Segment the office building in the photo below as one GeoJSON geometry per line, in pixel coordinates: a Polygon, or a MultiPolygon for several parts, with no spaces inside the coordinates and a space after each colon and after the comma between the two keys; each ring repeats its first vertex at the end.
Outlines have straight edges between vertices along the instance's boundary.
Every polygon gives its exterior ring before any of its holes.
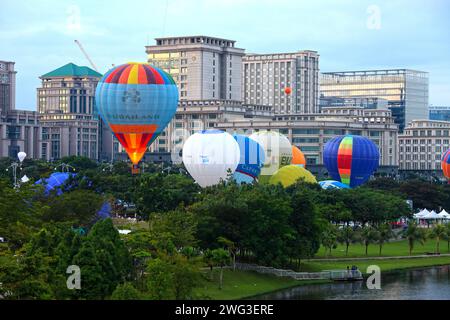
{"type": "Polygon", "coordinates": [[[429,171],[437,171],[440,175],[441,167],[441,159],[442,155],[450,146],[450,122],[444,121],[420,120],[414,120],[405,128],[404,133],[400,134],[398,138],[399,146],[399,170],[429,171]]]}
{"type": "Polygon", "coordinates": [[[357,97],[351,98],[329,97],[320,97],[320,109],[324,108],[337,107],[359,107],[367,109],[388,109],[388,102],[386,99],[375,97],[357,97]]]}
{"type": "Polygon", "coordinates": [[[448,121],[450,121],[450,106],[430,106],[429,109],[429,120],[448,121]]]}
{"type": "Polygon", "coordinates": [[[15,85],[16,72],[14,69],[14,62],[0,61],[0,113],[6,114],[11,110],[15,110],[15,93],[16,83],[15,85]]]}
{"type": "Polygon", "coordinates": [[[93,115],[95,91],[96,86],[102,75],[87,67],[81,67],[70,63],[41,76],[42,86],[37,91],[38,111],[42,128],[42,136],[41,157],[48,160],[53,160],[72,155],[83,156],[96,160],[99,156],[99,146],[98,142],[100,136],[99,119],[93,115]]]}
{"type": "Polygon", "coordinates": [[[343,72],[332,72],[322,73],[320,81],[320,86],[321,96],[326,97],[338,97],[342,98],[365,97],[376,97],[386,99],[395,121],[399,126],[399,131],[402,132],[406,124],[416,119],[424,119],[428,118],[428,102],[429,88],[428,73],[419,71],[404,69],[393,69],[391,70],[357,71],[343,72]]]}
{"type": "Polygon", "coordinates": [[[293,53],[259,54],[253,54],[244,56],[243,61],[243,71],[242,78],[243,86],[242,93],[244,104],[267,105],[273,106],[275,114],[284,114],[315,113],[319,112],[319,56],[317,52],[307,50],[293,53]]]}
{"type": "Polygon", "coordinates": [[[242,58],[245,50],[235,47],[235,41],[205,36],[188,36],[186,37],[178,37],[156,38],[156,45],[146,46],[146,51],[148,59],[148,63],[162,69],[170,74],[178,85],[180,100],[226,100],[241,101],[241,86],[242,58]]]}

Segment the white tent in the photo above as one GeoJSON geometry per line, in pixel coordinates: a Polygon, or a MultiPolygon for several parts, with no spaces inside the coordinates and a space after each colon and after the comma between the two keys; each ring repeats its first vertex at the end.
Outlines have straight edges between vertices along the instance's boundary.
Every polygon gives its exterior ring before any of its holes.
{"type": "Polygon", "coordinates": [[[431,219],[429,220],[434,219],[442,219],[442,217],[433,210],[430,213],[420,218],[421,219],[427,219],[425,220],[431,219]]]}
{"type": "Polygon", "coordinates": [[[424,209],[420,211],[414,215],[414,218],[417,219],[421,219],[426,216],[430,214],[430,211],[426,210],[428,209],[424,209]]]}
{"type": "Polygon", "coordinates": [[[439,215],[441,219],[449,220],[450,218],[450,214],[447,212],[446,211],[444,208],[438,215],[439,215]]]}

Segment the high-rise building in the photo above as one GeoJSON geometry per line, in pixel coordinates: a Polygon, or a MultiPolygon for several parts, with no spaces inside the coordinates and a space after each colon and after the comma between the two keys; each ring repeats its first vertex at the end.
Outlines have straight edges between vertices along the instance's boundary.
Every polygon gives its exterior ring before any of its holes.
{"type": "Polygon", "coordinates": [[[293,53],[259,54],[253,54],[244,56],[243,61],[243,71],[242,78],[243,86],[242,90],[243,99],[245,104],[265,105],[273,106],[273,111],[278,114],[319,113],[319,54],[315,51],[306,50],[293,53]]]}
{"type": "Polygon", "coordinates": [[[403,133],[399,135],[398,139],[399,143],[399,170],[429,171],[436,171],[440,173],[441,169],[441,159],[442,155],[450,146],[450,122],[444,121],[418,120],[414,120],[406,127],[403,133]]]}
{"type": "Polygon", "coordinates": [[[342,98],[361,97],[376,97],[386,99],[395,121],[399,126],[399,131],[402,132],[408,122],[418,119],[428,119],[428,106],[429,88],[428,73],[426,72],[404,69],[392,69],[390,70],[358,71],[342,72],[332,72],[322,73],[320,81],[320,92],[322,97],[338,97],[342,98]]]}
{"type": "Polygon", "coordinates": [[[16,72],[14,69],[14,62],[0,61],[0,113],[6,114],[9,111],[15,109],[15,82],[16,72]]]}
{"type": "Polygon", "coordinates": [[[37,89],[38,107],[42,129],[42,136],[41,157],[47,159],[59,159],[65,156],[73,155],[84,156],[97,160],[99,156],[99,144],[100,130],[98,117],[93,116],[95,91],[96,86],[102,75],[87,67],[81,67],[70,63],[41,76],[42,87],[37,89]]]}
{"type": "Polygon", "coordinates": [[[430,106],[429,109],[429,120],[448,121],[450,121],[450,106],[430,106]]]}
{"type": "Polygon", "coordinates": [[[214,99],[241,101],[241,89],[242,57],[244,54],[244,50],[235,47],[235,41],[205,36],[188,36],[186,37],[178,37],[156,38],[156,45],[146,46],[146,52],[148,56],[148,63],[169,73],[178,85],[180,100],[216,100],[214,99]]]}
{"type": "Polygon", "coordinates": [[[17,159],[18,152],[26,152],[28,157],[33,158],[37,158],[41,157],[41,127],[39,123],[38,113],[34,111],[22,110],[17,110],[15,106],[15,94],[16,84],[15,80],[16,72],[14,69],[15,62],[0,61],[0,157],[9,157],[17,159]]]}

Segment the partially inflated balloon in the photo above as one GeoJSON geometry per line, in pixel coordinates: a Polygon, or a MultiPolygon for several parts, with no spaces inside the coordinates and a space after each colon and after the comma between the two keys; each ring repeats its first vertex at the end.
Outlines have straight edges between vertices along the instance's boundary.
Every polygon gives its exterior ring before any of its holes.
{"type": "Polygon", "coordinates": [[[152,143],[164,129],[175,114],[178,102],[178,92],[176,84],[170,75],[159,69],[144,63],[128,63],[116,67],[107,72],[99,82],[96,91],[96,108],[104,122],[108,124],[114,134],[129,155],[131,161],[135,166],[140,161],[147,149],[148,145],[152,143]]]}
{"type": "Polygon", "coordinates": [[[325,181],[320,181],[319,184],[324,190],[335,189],[348,189],[349,187],[349,186],[341,182],[333,180],[323,180],[325,181]]]}
{"type": "Polygon", "coordinates": [[[273,131],[260,131],[252,134],[250,137],[261,145],[264,151],[265,156],[265,160],[259,179],[260,182],[267,183],[272,175],[280,168],[287,165],[291,164],[292,156],[292,146],[287,137],[277,132],[273,131]]]}
{"type": "Polygon", "coordinates": [[[446,150],[442,156],[441,165],[443,173],[446,178],[450,180],[450,149],[446,150]]]}
{"type": "Polygon", "coordinates": [[[292,155],[293,155],[292,159],[291,164],[298,165],[305,167],[306,167],[306,161],[305,157],[303,153],[298,147],[294,146],[292,146],[292,155]]]}
{"type": "Polygon", "coordinates": [[[232,136],[237,142],[239,146],[240,150],[240,159],[239,164],[233,176],[233,177],[237,183],[245,183],[250,184],[257,180],[264,162],[264,151],[262,147],[255,141],[246,136],[236,134],[232,136]]]}
{"type": "Polygon", "coordinates": [[[303,180],[309,183],[317,183],[316,179],[309,171],[302,167],[297,165],[289,165],[279,169],[274,175],[270,178],[269,183],[275,185],[281,183],[285,187],[289,187],[295,183],[299,180],[303,180]]]}
{"type": "Polygon", "coordinates": [[[323,158],[325,166],[333,179],[341,182],[351,187],[359,186],[368,180],[378,166],[380,154],[377,146],[369,139],[361,136],[350,135],[336,137],[327,142],[324,148],[323,158]]]}
{"type": "Polygon", "coordinates": [[[239,146],[233,136],[225,132],[218,130],[205,130],[196,133],[188,138],[184,144],[182,152],[183,163],[190,174],[201,187],[205,187],[218,184],[222,180],[226,180],[229,173],[233,174],[238,166],[240,158],[240,151],[239,146]]]}
{"type": "Polygon", "coordinates": [[[20,162],[24,162],[22,161],[26,158],[27,154],[24,152],[19,152],[18,155],[17,155],[20,162]]]}
{"type": "Polygon", "coordinates": [[[292,93],[292,89],[290,87],[286,87],[284,90],[285,94],[290,95],[292,93]]]}

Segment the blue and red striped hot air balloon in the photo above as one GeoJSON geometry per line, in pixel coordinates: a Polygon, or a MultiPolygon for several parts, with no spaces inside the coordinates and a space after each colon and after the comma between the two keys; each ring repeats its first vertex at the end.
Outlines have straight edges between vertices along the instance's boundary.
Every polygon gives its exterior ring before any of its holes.
{"type": "Polygon", "coordinates": [[[450,182],[450,148],[443,153],[441,161],[441,165],[444,176],[449,180],[449,184],[450,182]]]}
{"type": "Polygon", "coordinates": [[[339,181],[351,187],[356,187],[366,182],[377,168],[380,156],[378,148],[370,139],[361,136],[351,135],[347,135],[334,138],[325,144],[323,156],[324,163],[329,173],[334,180],[339,181]]]}
{"type": "Polygon", "coordinates": [[[175,114],[178,102],[178,92],[176,84],[170,75],[162,70],[145,63],[127,63],[116,67],[107,72],[100,81],[96,90],[96,108],[104,122],[108,124],[114,134],[126,151],[133,164],[133,173],[137,173],[137,165],[145,153],[148,147],[164,129],[175,114]]]}

